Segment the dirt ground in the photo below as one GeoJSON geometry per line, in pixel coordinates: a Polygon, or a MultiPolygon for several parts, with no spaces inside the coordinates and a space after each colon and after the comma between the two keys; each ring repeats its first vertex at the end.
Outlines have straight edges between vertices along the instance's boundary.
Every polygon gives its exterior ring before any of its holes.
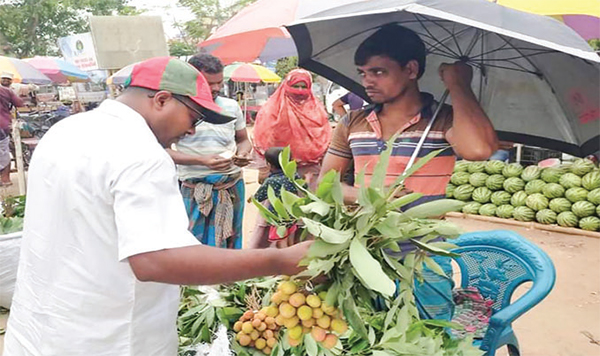
{"type": "MultiPolygon", "coordinates": [[[[465,231],[482,231],[498,229],[510,229],[539,245],[553,260],[557,273],[556,285],[550,295],[538,305],[515,322],[514,328],[520,343],[521,354],[525,356],[600,356],[600,239],[535,230],[506,225],[459,218],[450,220],[460,225],[465,231]],[[598,344],[594,344],[583,333],[588,333],[598,340],[598,344]]],[[[245,211],[244,230],[246,239],[252,234],[257,211],[250,203],[245,211]]],[[[247,197],[254,193],[258,187],[256,170],[247,169],[245,174],[247,197]]],[[[0,315],[0,329],[5,327],[6,315],[0,315]]],[[[0,335],[0,354],[4,338],[0,335]]],[[[507,355],[505,351],[501,350],[496,355],[507,355]]]]}

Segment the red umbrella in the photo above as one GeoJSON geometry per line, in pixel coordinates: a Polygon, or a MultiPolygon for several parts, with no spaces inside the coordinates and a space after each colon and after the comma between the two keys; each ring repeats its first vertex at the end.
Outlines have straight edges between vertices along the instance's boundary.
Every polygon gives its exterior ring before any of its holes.
{"type": "Polygon", "coordinates": [[[245,8],[219,28],[205,41],[199,44],[200,49],[219,57],[225,65],[236,61],[249,62],[259,59],[263,62],[288,56],[296,55],[296,49],[294,43],[289,34],[282,26],[293,23],[297,19],[323,11],[333,7],[366,0],[259,0],[245,8]]]}

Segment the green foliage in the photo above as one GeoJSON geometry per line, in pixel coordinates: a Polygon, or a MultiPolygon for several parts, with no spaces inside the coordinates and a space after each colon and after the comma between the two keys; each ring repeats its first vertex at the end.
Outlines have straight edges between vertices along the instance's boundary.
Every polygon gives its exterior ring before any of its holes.
{"type": "Polygon", "coordinates": [[[592,39],[588,41],[589,45],[591,46],[594,51],[600,51],[600,39],[592,39]]]}
{"type": "Polygon", "coordinates": [[[57,38],[89,31],[89,25],[87,21],[87,15],[135,15],[140,13],[134,8],[127,5],[128,0],[16,0],[0,5],[0,32],[5,43],[0,43],[6,52],[19,58],[33,57],[35,55],[58,55],[57,38]]]}
{"type": "Polygon", "coordinates": [[[190,56],[196,53],[196,46],[192,44],[182,40],[170,40],[168,43],[170,56],[179,57],[190,56]]]}
{"type": "Polygon", "coordinates": [[[288,57],[282,58],[277,60],[276,64],[275,69],[276,74],[282,78],[282,79],[285,78],[290,71],[296,68],[298,68],[298,57],[294,56],[290,57],[288,57]]]}
{"type": "Polygon", "coordinates": [[[223,24],[246,6],[257,0],[237,0],[227,6],[222,6],[220,0],[179,0],[179,5],[188,8],[194,14],[195,18],[180,25],[184,37],[191,39],[194,43],[207,39],[214,30],[223,24]]]}

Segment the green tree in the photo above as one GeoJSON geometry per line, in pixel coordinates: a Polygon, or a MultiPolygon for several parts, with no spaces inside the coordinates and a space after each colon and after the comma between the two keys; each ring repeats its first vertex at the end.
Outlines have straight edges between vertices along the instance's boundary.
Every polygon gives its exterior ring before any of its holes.
{"type": "Polygon", "coordinates": [[[222,6],[219,0],[179,0],[180,5],[188,8],[195,15],[195,19],[184,23],[181,27],[182,28],[183,36],[194,42],[202,41],[209,37],[213,30],[224,24],[228,20],[236,14],[242,9],[257,0],[238,0],[227,6],[222,6]]]}
{"type": "Polygon", "coordinates": [[[588,41],[589,45],[591,46],[594,51],[600,51],[600,39],[593,39],[588,41]]]}
{"type": "Polygon", "coordinates": [[[0,45],[5,52],[20,58],[25,58],[37,55],[58,55],[57,38],[89,31],[88,15],[135,15],[141,13],[133,7],[127,5],[128,0],[15,0],[0,6],[0,38],[3,42],[0,45]]]}
{"type": "Polygon", "coordinates": [[[290,71],[298,67],[298,57],[294,56],[290,57],[287,57],[277,60],[276,67],[275,65],[276,74],[280,76],[282,79],[285,78],[290,71]]]}
{"type": "Polygon", "coordinates": [[[169,48],[169,54],[172,56],[179,57],[188,56],[192,55],[196,53],[196,46],[187,42],[183,40],[171,40],[168,42],[169,48]]]}

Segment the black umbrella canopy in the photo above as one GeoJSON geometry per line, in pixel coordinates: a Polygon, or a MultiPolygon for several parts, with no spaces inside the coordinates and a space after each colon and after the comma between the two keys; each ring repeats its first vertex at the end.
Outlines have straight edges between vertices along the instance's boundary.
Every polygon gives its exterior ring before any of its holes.
{"type": "Polygon", "coordinates": [[[300,66],[319,74],[367,98],[354,64],[354,52],[361,43],[383,25],[393,23],[409,28],[417,33],[426,45],[428,53],[425,76],[420,80],[420,89],[440,96],[445,89],[436,71],[441,63],[464,60],[474,68],[473,89],[494,125],[501,140],[528,144],[557,150],[582,157],[600,150],[600,59],[583,39],[565,25],[551,18],[522,12],[481,0],[373,0],[335,8],[313,15],[287,27],[295,42],[298,52],[300,66]]]}

